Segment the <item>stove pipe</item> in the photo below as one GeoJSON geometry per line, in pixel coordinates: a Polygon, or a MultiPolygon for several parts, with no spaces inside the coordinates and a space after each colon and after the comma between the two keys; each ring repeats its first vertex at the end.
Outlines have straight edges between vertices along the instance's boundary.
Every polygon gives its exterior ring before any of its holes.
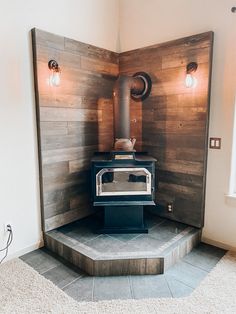
{"type": "Polygon", "coordinates": [[[117,80],[115,84],[113,89],[114,119],[114,126],[115,144],[114,146],[115,150],[122,150],[127,151],[133,149],[134,144],[131,143],[130,138],[130,96],[135,100],[143,100],[150,95],[151,87],[151,80],[148,74],[142,72],[138,72],[132,76],[120,75],[117,80]]]}

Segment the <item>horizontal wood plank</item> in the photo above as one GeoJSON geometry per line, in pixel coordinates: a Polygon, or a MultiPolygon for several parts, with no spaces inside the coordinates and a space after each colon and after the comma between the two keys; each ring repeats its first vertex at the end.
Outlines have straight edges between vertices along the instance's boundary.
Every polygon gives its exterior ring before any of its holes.
{"type": "Polygon", "coordinates": [[[84,109],[61,108],[41,107],[40,110],[40,117],[41,121],[67,121],[65,122],[74,121],[99,121],[101,118],[101,112],[96,110],[84,109]]]}
{"type": "Polygon", "coordinates": [[[65,108],[69,108],[88,109],[97,110],[97,98],[95,97],[84,96],[71,94],[60,94],[56,93],[56,94],[49,93],[47,94],[41,94],[40,97],[40,101],[41,107],[54,107],[58,108],[62,107],[65,108]]]}
{"type": "Polygon", "coordinates": [[[107,74],[114,76],[118,76],[119,71],[118,66],[118,64],[107,62],[93,58],[89,58],[81,56],[81,68],[89,71],[107,74]]]}
{"type": "Polygon", "coordinates": [[[42,160],[43,164],[49,164],[57,162],[74,160],[82,158],[82,159],[87,158],[91,158],[94,152],[98,149],[98,145],[91,145],[93,146],[81,147],[76,147],[59,149],[51,150],[42,152],[42,160]]]}
{"type": "Polygon", "coordinates": [[[108,50],[84,43],[72,39],[66,38],[65,39],[65,50],[68,51],[81,55],[85,57],[93,58],[111,62],[117,64],[118,64],[119,60],[119,54],[108,50]]]}
{"type": "Polygon", "coordinates": [[[41,146],[42,151],[45,151],[59,149],[75,147],[93,146],[97,144],[99,139],[98,140],[98,136],[96,133],[92,133],[86,134],[81,133],[79,137],[77,134],[67,135],[60,135],[62,136],[55,135],[50,135],[46,136],[42,139],[41,146]]]}
{"type": "Polygon", "coordinates": [[[88,206],[87,204],[76,209],[70,210],[65,212],[46,219],[45,220],[45,231],[49,231],[62,226],[66,224],[70,223],[79,219],[81,219],[94,213],[94,209],[88,206]]]}

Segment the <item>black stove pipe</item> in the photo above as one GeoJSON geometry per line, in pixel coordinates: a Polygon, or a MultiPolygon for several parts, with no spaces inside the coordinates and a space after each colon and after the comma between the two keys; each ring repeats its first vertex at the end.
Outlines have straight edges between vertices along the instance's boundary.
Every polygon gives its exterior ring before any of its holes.
{"type": "Polygon", "coordinates": [[[133,75],[134,76],[120,75],[115,84],[113,89],[114,119],[114,131],[115,139],[114,150],[133,150],[134,146],[136,140],[134,138],[131,142],[130,137],[130,96],[135,100],[143,100],[148,97],[151,91],[152,83],[151,79],[147,73],[143,72],[138,72],[133,75]]]}
{"type": "Polygon", "coordinates": [[[114,130],[115,138],[120,139],[130,139],[130,100],[131,94],[141,94],[144,90],[145,87],[144,82],[140,77],[133,77],[122,75],[120,75],[117,80],[114,87],[113,91],[114,113],[114,130]]]}

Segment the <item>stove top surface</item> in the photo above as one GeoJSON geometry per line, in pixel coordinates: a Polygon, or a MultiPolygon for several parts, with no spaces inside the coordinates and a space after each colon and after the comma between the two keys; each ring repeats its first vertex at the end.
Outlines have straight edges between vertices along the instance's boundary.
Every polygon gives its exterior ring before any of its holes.
{"type": "Polygon", "coordinates": [[[148,154],[147,152],[143,152],[125,151],[113,151],[111,152],[95,152],[94,155],[91,160],[93,162],[113,162],[119,160],[133,160],[138,162],[147,161],[154,162],[157,160],[148,154]]]}

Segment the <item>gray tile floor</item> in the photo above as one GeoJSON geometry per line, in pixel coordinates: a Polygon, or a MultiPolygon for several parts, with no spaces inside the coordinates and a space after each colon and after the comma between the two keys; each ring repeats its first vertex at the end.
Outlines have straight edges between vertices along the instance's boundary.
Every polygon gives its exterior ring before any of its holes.
{"type": "Polygon", "coordinates": [[[164,275],[130,276],[93,277],[88,275],[47,251],[46,249],[41,249],[28,253],[20,258],[46,278],[50,280],[69,295],[78,301],[91,301],[117,299],[132,299],[163,297],[181,297],[189,295],[199,284],[208,273],[225,254],[224,250],[208,245],[202,243],[174,266],[167,271],[164,275]]]}

